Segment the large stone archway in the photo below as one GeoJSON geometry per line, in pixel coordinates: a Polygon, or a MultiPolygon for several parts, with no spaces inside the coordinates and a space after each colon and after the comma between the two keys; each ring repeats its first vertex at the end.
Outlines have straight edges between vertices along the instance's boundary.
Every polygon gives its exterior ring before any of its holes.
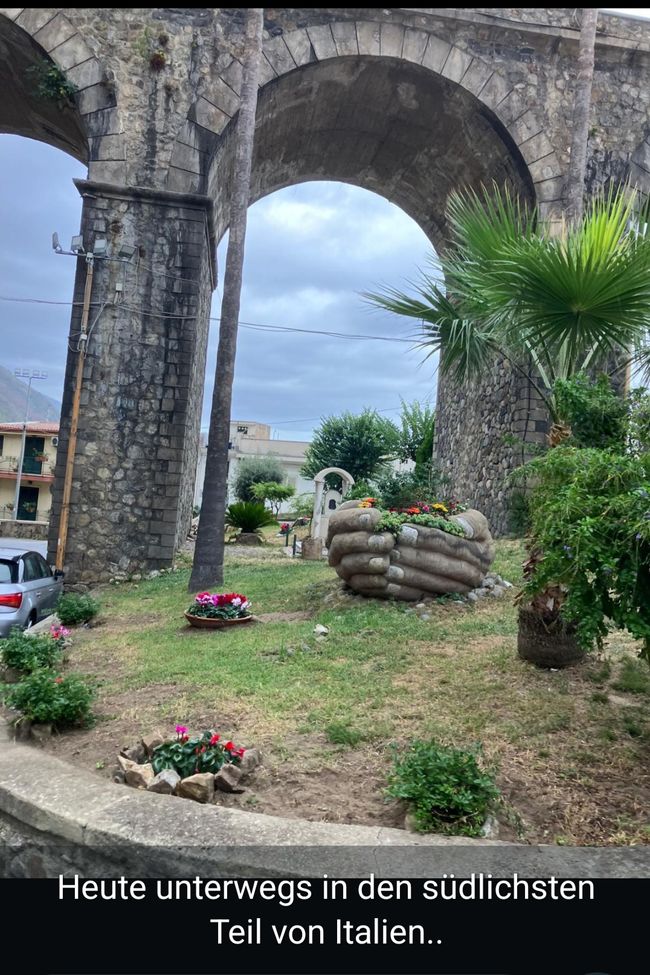
{"type": "MultiPolygon", "coordinates": [[[[134,262],[98,261],[92,297],[93,330],[85,380],[73,490],[67,565],[70,580],[93,581],[121,572],[142,572],[169,564],[189,525],[198,440],[209,310],[215,279],[215,243],[226,227],[234,118],[239,108],[243,11],[229,8],[0,8],[0,130],[49,141],[89,164],[88,180],[77,184],[83,199],[82,231],[89,246],[97,235],[106,237],[113,256],[124,243],[137,247],[134,262]],[[25,84],[25,69],[37,57],[50,57],[77,87],[76,108],[58,112],[34,98],[25,84]],[[152,52],[163,51],[162,71],[151,67],[152,52]]],[[[570,137],[578,32],[574,8],[442,9],[275,8],[267,10],[253,198],[303,180],[329,178],[363,185],[397,203],[418,222],[438,248],[445,243],[444,203],[453,186],[506,181],[550,216],[561,209],[570,137]]],[[[486,511],[497,529],[503,528],[503,478],[515,459],[502,433],[541,437],[544,422],[526,388],[518,388],[509,374],[497,369],[478,390],[439,387],[438,451],[454,487],[475,483],[473,502],[486,511]]],[[[590,157],[590,186],[630,172],[645,188],[650,167],[645,135],[650,129],[650,25],[601,14],[598,34],[590,157]]],[[[67,367],[50,545],[55,545],[76,359],[73,342],[67,367]]],[[[80,261],[74,300],[81,303],[86,268],[80,261]]],[[[70,333],[78,332],[80,306],[75,304],[70,333]]]]}

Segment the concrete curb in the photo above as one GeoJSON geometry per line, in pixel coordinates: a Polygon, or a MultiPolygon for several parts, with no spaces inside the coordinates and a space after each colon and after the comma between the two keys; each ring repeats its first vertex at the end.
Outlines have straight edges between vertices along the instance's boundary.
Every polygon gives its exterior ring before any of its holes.
{"type": "Polygon", "coordinates": [[[650,876],[650,847],[595,848],[561,848],[550,846],[521,846],[497,841],[416,835],[398,829],[351,826],[281,818],[214,806],[205,806],[171,797],[151,794],[110,782],[37,749],[0,738],[0,860],[9,876],[52,876],[70,869],[71,864],[87,876],[175,877],[202,876],[335,876],[350,877],[367,875],[425,877],[452,873],[460,877],[484,871],[495,876],[633,877],[650,876]],[[40,858],[38,870],[25,872],[25,862],[33,863],[35,848],[40,858]],[[32,859],[26,858],[16,835],[21,836],[32,859]],[[17,855],[7,862],[8,847],[17,855]],[[4,856],[2,823],[5,827],[4,856]]]}

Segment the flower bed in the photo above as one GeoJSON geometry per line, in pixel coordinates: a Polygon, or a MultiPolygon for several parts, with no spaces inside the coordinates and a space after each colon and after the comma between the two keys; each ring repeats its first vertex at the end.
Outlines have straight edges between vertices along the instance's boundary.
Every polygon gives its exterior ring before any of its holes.
{"type": "Polygon", "coordinates": [[[346,502],[330,517],[327,542],[329,563],[351,588],[363,595],[412,601],[434,594],[467,593],[481,585],[494,558],[494,548],[487,521],[479,511],[465,509],[457,503],[419,502],[399,511],[381,510],[375,497],[346,502]]]}
{"type": "Polygon", "coordinates": [[[166,740],[158,733],[143,738],[132,748],[123,750],[118,757],[120,769],[113,778],[136,788],[160,794],[174,795],[203,803],[213,802],[216,792],[244,792],[240,781],[261,763],[261,755],[257,749],[238,747],[231,740],[222,740],[222,736],[213,730],[207,730],[198,735],[190,736],[187,726],[175,725],[176,738],[166,740]]]}

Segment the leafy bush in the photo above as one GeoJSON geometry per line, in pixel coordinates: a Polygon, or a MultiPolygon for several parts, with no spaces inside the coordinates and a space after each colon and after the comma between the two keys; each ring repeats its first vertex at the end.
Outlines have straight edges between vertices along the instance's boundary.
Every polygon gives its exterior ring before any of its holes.
{"type": "Polygon", "coordinates": [[[261,456],[257,457],[244,458],[239,462],[234,481],[234,492],[239,501],[246,502],[252,502],[256,500],[253,491],[254,484],[273,482],[280,484],[285,480],[285,474],[281,462],[275,456],[261,456]]]}
{"type": "Polygon", "coordinates": [[[531,498],[532,534],[540,554],[524,588],[524,595],[531,599],[550,588],[565,587],[562,615],[577,626],[577,638],[586,649],[602,645],[608,620],[644,642],[642,654],[650,663],[650,454],[626,455],[603,450],[583,449],[562,445],[526,465],[536,482],[531,498]]]}
{"type": "Polygon", "coordinates": [[[9,706],[18,710],[28,719],[40,723],[51,723],[59,727],[85,724],[89,714],[92,691],[80,676],[73,674],[65,677],[56,675],[54,671],[39,668],[10,688],[6,696],[6,701],[9,706]]]}
{"type": "Polygon", "coordinates": [[[377,492],[381,498],[383,506],[389,509],[405,507],[412,504],[417,500],[437,496],[442,481],[439,471],[432,464],[418,466],[414,471],[400,472],[390,471],[377,478],[377,492]]]}
{"type": "Polygon", "coordinates": [[[508,526],[511,533],[518,537],[522,537],[529,533],[531,523],[530,500],[529,494],[527,494],[525,488],[513,490],[509,497],[508,510],[508,526]]]}
{"type": "Polygon", "coordinates": [[[21,671],[30,672],[43,667],[48,668],[53,666],[59,662],[63,645],[63,638],[56,638],[51,635],[28,636],[15,627],[9,637],[0,641],[0,655],[5,666],[21,671]]]}
{"type": "Polygon", "coordinates": [[[176,740],[165,742],[154,749],[152,759],[153,770],[158,773],[167,767],[173,769],[183,778],[194,774],[207,772],[216,773],[226,763],[239,765],[246,749],[236,747],[232,741],[222,742],[220,735],[208,730],[197,736],[191,737],[187,734],[187,727],[176,725],[176,740]]]}
{"type": "Polygon", "coordinates": [[[86,622],[95,616],[99,610],[99,603],[92,597],[86,594],[70,593],[66,593],[61,596],[57,604],[56,612],[63,624],[67,626],[86,622]]]}
{"type": "Polygon", "coordinates": [[[290,505],[288,513],[290,518],[294,520],[301,518],[311,519],[313,511],[314,497],[314,493],[303,493],[293,498],[290,505]]]}
{"type": "Polygon", "coordinates": [[[252,492],[256,500],[269,503],[276,518],[278,517],[282,503],[292,497],[295,493],[295,489],[292,485],[282,484],[273,481],[269,482],[258,482],[252,486],[252,492]]]}
{"type": "Polygon", "coordinates": [[[422,831],[434,831],[449,835],[479,836],[490,808],[500,796],[492,774],[480,768],[477,760],[480,753],[479,745],[469,751],[442,745],[433,740],[414,740],[406,752],[395,748],[393,773],[389,776],[388,795],[411,802],[417,828],[422,831]]]}
{"type": "Polygon", "coordinates": [[[622,450],[625,442],[628,417],[628,406],[625,400],[614,391],[609,378],[605,375],[599,376],[595,381],[582,372],[569,379],[557,380],[553,388],[558,413],[570,426],[572,443],[577,447],[622,450]]]}
{"type": "Polygon", "coordinates": [[[367,480],[360,480],[353,485],[347,492],[343,500],[345,501],[354,500],[360,500],[379,492],[377,492],[367,480]]]}
{"type": "Polygon", "coordinates": [[[277,521],[273,514],[268,510],[262,502],[237,502],[230,505],[226,512],[226,524],[244,533],[258,533],[264,526],[275,525],[277,521]]]}

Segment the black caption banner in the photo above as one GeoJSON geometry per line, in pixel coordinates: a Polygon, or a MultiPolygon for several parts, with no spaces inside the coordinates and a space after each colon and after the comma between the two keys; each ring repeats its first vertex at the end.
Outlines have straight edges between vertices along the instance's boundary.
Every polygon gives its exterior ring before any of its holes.
{"type": "Polygon", "coordinates": [[[29,941],[29,975],[126,975],[130,973],[236,973],[243,975],[282,973],[430,973],[434,975],[635,975],[646,970],[637,935],[643,930],[642,910],[650,892],[650,880],[532,878],[474,873],[466,877],[449,875],[428,879],[390,879],[370,876],[345,879],[324,876],[308,878],[271,878],[89,879],[72,874],[49,880],[2,880],[0,889],[4,933],[22,929],[27,918],[37,918],[38,938],[29,941]],[[122,950],[103,951],[107,943],[122,950]]]}

